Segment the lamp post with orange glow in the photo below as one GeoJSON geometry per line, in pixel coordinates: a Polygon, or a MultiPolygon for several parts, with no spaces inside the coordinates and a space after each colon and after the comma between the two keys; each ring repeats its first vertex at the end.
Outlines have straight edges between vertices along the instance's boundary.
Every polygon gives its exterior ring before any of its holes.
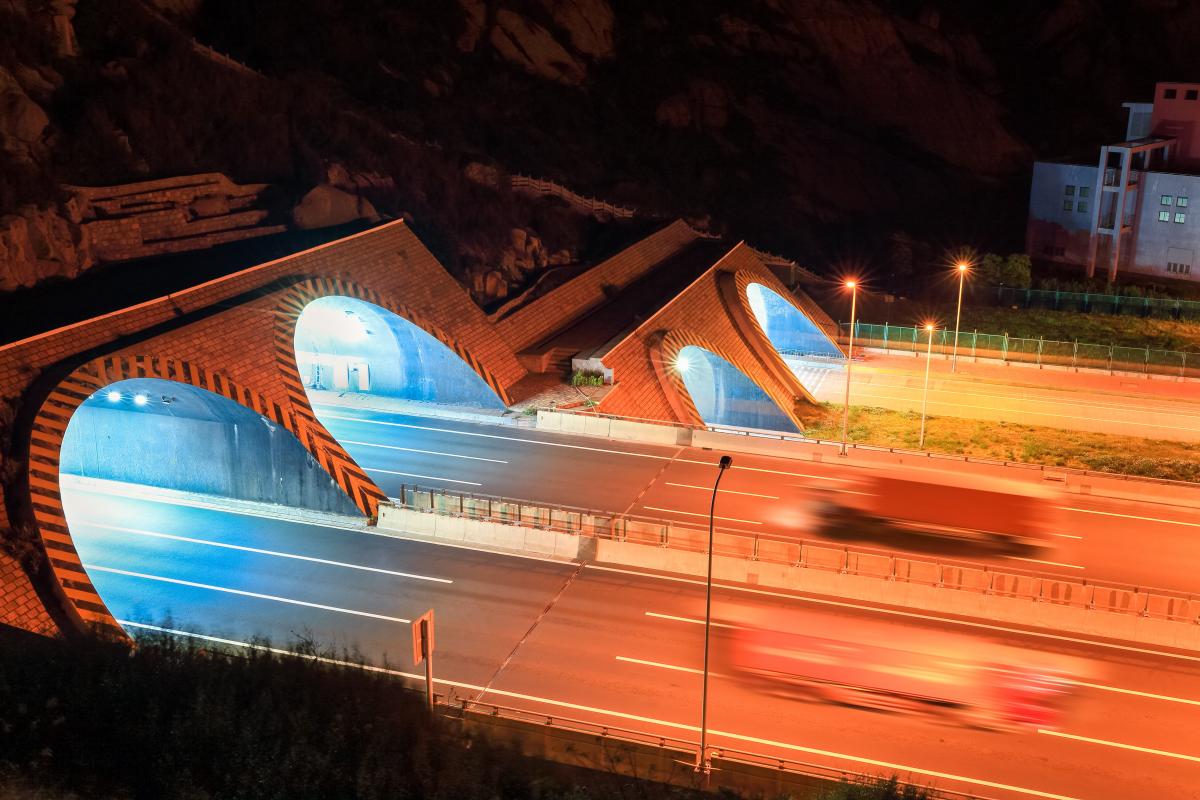
{"type": "Polygon", "coordinates": [[[732,465],[732,457],[722,454],[718,464],[718,472],[713,488],[710,504],[707,568],[703,666],[700,744],[695,765],[695,772],[704,774],[706,783],[711,770],[711,762],[707,754],[707,716],[709,675],[713,560],[715,505],[720,482],[724,472],[732,465]]]}
{"type": "Polygon", "coordinates": [[[926,425],[926,418],[930,371],[930,367],[933,335],[935,327],[932,323],[928,323],[923,326],[928,335],[927,354],[921,417],[919,449],[923,449],[926,425]]]}
{"type": "Polygon", "coordinates": [[[849,340],[846,357],[845,391],[840,453],[843,456],[847,455],[847,445],[848,415],[850,388],[852,360],[855,329],[856,305],[858,282],[854,280],[845,281],[845,287],[851,290],[852,298],[849,340]]]}
{"type": "Polygon", "coordinates": [[[951,371],[956,372],[958,343],[961,315],[961,311],[965,278],[971,266],[969,262],[964,261],[960,261],[956,264],[956,268],[959,278],[959,284],[955,326],[955,331],[951,365],[951,371]]]}

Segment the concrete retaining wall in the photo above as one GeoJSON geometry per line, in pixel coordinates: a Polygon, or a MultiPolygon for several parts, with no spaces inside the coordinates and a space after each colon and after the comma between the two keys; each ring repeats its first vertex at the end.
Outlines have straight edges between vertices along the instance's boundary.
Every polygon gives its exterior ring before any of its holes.
{"type": "MultiPolygon", "coordinates": [[[[713,565],[714,580],[796,591],[940,613],[1160,646],[1200,650],[1200,624],[1165,620],[1072,605],[1076,584],[1057,585],[1054,602],[913,583],[885,578],[716,556],[713,565]]],[[[706,554],[607,540],[597,540],[595,561],[703,577],[706,571],[706,554]]],[[[1121,598],[1114,598],[1120,607],[1121,598]]]]}
{"type": "Polygon", "coordinates": [[[592,435],[618,440],[670,446],[690,446],[693,432],[690,428],[584,414],[569,414],[539,409],[536,424],[537,429],[570,434],[592,435]]]}
{"type": "Polygon", "coordinates": [[[509,524],[413,510],[382,503],[379,508],[378,529],[382,531],[396,531],[445,542],[481,546],[488,549],[521,554],[572,560],[579,558],[581,537],[522,525],[509,524]]]}

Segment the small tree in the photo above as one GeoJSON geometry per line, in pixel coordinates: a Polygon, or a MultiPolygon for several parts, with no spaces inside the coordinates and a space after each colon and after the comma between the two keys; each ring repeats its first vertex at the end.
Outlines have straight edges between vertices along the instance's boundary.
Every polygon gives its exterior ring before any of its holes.
{"type": "Polygon", "coordinates": [[[979,272],[982,278],[991,285],[1003,286],[1021,289],[1028,289],[1032,283],[1031,261],[1027,255],[1019,253],[1011,254],[1006,258],[992,252],[984,255],[979,264],[979,272]]]}

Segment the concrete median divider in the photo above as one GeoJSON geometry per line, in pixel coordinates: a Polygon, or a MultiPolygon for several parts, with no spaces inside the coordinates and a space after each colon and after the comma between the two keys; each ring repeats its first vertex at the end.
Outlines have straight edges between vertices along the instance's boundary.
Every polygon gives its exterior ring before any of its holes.
{"type": "Polygon", "coordinates": [[[581,537],[576,534],[522,525],[476,519],[460,516],[417,511],[388,504],[380,504],[377,529],[384,532],[392,531],[449,543],[459,543],[514,553],[573,560],[579,558],[581,537]]]}

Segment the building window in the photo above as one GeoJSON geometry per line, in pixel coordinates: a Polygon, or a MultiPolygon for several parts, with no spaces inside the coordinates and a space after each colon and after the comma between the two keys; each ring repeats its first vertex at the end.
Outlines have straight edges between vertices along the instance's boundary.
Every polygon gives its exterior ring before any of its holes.
{"type": "Polygon", "coordinates": [[[1078,189],[1078,196],[1081,198],[1085,198],[1089,197],[1090,191],[1090,187],[1086,186],[1079,186],[1078,189]]]}
{"type": "Polygon", "coordinates": [[[1186,222],[1186,214],[1181,212],[1174,214],[1174,223],[1182,224],[1186,222]]]}
{"type": "Polygon", "coordinates": [[[1073,200],[1068,198],[1063,201],[1063,210],[1068,211],[1072,211],[1074,206],[1073,200]]]}
{"type": "Polygon", "coordinates": [[[1075,185],[1066,185],[1064,188],[1064,195],[1066,196],[1073,197],[1075,194],[1075,185]]]}
{"type": "Polygon", "coordinates": [[[1169,222],[1171,214],[1169,211],[1160,211],[1158,215],[1158,220],[1162,222],[1169,222]]]}
{"type": "Polygon", "coordinates": [[[1188,197],[1184,196],[1180,196],[1176,198],[1175,203],[1177,207],[1188,207],[1188,197]]]}
{"type": "Polygon", "coordinates": [[[1160,199],[1160,205],[1167,206],[1172,205],[1173,199],[1173,195],[1162,195],[1160,199]]]}
{"type": "Polygon", "coordinates": [[[1171,100],[1176,99],[1177,95],[1177,90],[1173,88],[1164,89],[1163,98],[1171,100]]]}
{"type": "Polygon", "coordinates": [[[1185,100],[1197,100],[1198,94],[1198,89],[1189,89],[1185,91],[1185,100]]]}
{"type": "Polygon", "coordinates": [[[1168,262],[1166,271],[1178,274],[1190,274],[1191,270],[1191,265],[1182,263],[1172,262],[1168,262]]]}
{"type": "Polygon", "coordinates": [[[1076,211],[1082,213],[1086,213],[1088,209],[1088,205],[1086,201],[1081,201],[1076,202],[1076,211]]]}

